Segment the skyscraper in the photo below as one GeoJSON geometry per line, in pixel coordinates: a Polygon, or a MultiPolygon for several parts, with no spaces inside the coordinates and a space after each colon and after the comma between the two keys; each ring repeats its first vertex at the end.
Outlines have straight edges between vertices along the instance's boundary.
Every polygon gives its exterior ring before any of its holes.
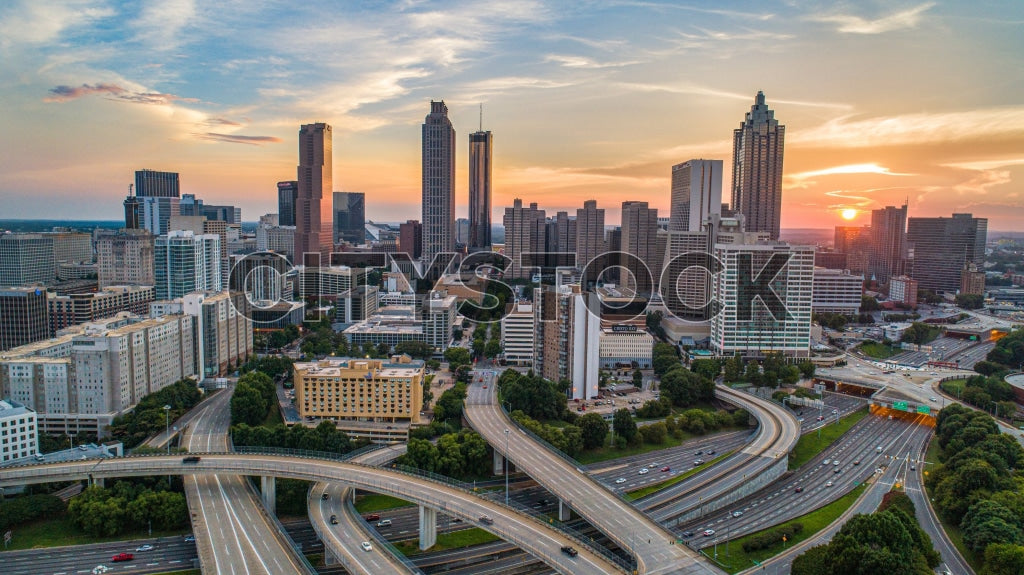
{"type": "Polygon", "coordinates": [[[620,282],[632,289],[638,294],[650,294],[656,287],[661,271],[662,262],[658,255],[658,234],[657,209],[649,207],[647,202],[627,201],[622,203],[621,251],[634,256],[622,262],[622,267],[630,272],[621,278],[620,282]]]}
{"type": "Polygon", "coordinates": [[[406,220],[408,221],[399,225],[399,251],[409,254],[409,258],[416,259],[421,258],[423,243],[423,232],[421,223],[416,220],[406,220]]]}
{"type": "Polygon", "coordinates": [[[431,109],[422,126],[422,197],[423,259],[429,263],[437,253],[451,251],[454,247],[454,231],[455,191],[454,187],[455,163],[455,145],[456,133],[448,117],[448,109],[443,101],[431,101],[431,109]]]}
{"type": "Polygon", "coordinates": [[[575,255],[576,249],[576,220],[569,217],[568,212],[560,211],[552,218],[548,218],[545,224],[546,232],[546,251],[556,255],[548,256],[546,266],[551,267],[569,267],[572,258],[569,254],[575,255]]]}
{"type": "Polygon", "coordinates": [[[295,226],[295,208],[298,191],[298,181],[283,181],[277,183],[278,195],[278,212],[279,218],[278,225],[283,226],[295,226]]]}
{"type": "Polygon", "coordinates": [[[906,236],[907,204],[899,208],[891,206],[872,211],[871,234],[871,253],[869,263],[869,272],[879,284],[887,284],[890,278],[904,274],[904,261],[906,257],[906,236]]]}
{"type": "Polygon", "coordinates": [[[135,171],[135,195],[139,197],[153,197],[180,198],[180,191],[179,174],[174,172],[163,172],[146,169],[135,171]]]}
{"type": "Polygon", "coordinates": [[[332,166],[332,127],[325,123],[301,125],[299,136],[298,194],[295,200],[295,261],[310,265],[318,264],[327,265],[327,259],[333,248],[332,235],[332,224],[333,216],[330,193],[333,189],[332,166]],[[317,263],[314,256],[308,260],[306,254],[320,254],[323,259],[317,263]]]}
{"type": "Polygon", "coordinates": [[[544,252],[546,240],[545,211],[538,208],[537,203],[531,203],[528,208],[524,208],[521,199],[515,198],[513,207],[505,208],[503,223],[505,230],[505,255],[512,260],[510,278],[527,278],[534,273],[539,273],[540,270],[529,269],[540,263],[522,259],[524,253],[544,252]]]}
{"type": "Polygon", "coordinates": [[[221,262],[220,236],[213,234],[195,234],[191,231],[171,231],[167,235],[156,238],[154,250],[154,274],[157,299],[162,300],[178,298],[195,291],[222,291],[223,285],[221,262]]]}
{"type": "Polygon", "coordinates": [[[754,104],[739,129],[734,130],[733,165],[733,184],[731,208],[745,217],[747,231],[767,231],[773,240],[779,238],[781,213],[783,160],[785,129],[774,117],[774,113],[765,103],[764,93],[758,91],[754,104]]]}
{"type": "Polygon", "coordinates": [[[6,350],[50,337],[47,298],[47,292],[41,288],[21,287],[0,288],[0,351],[6,350]]]}
{"type": "Polygon", "coordinates": [[[0,286],[17,286],[38,283],[48,283],[56,280],[56,266],[54,240],[52,236],[40,234],[0,234],[0,286]]]}
{"type": "MultiPolygon", "coordinates": [[[[576,241],[577,267],[584,268],[592,260],[605,252],[605,229],[604,208],[597,208],[597,200],[586,200],[582,209],[577,209],[576,216],[576,241]]],[[[596,281],[599,270],[590,268],[584,282],[591,282],[596,281]]]]}
{"type": "Polygon", "coordinates": [[[714,160],[695,159],[672,166],[671,193],[671,203],[669,231],[700,231],[706,219],[713,214],[721,215],[722,182],[723,160],[714,160]]]}
{"type": "Polygon", "coordinates": [[[100,288],[115,285],[154,285],[154,236],[145,230],[126,229],[118,232],[102,229],[97,235],[96,243],[99,283],[100,288]]]}
{"type": "Polygon", "coordinates": [[[491,131],[481,131],[469,134],[469,235],[467,245],[470,252],[490,249],[491,243],[491,221],[492,189],[491,184],[493,144],[491,131]]]}
{"type": "Polygon", "coordinates": [[[333,192],[333,230],[335,243],[348,243],[354,245],[360,245],[365,243],[365,194],[353,192],[333,192]]]}
{"type": "Polygon", "coordinates": [[[914,256],[912,278],[917,280],[921,289],[954,293],[961,285],[961,272],[966,264],[973,263],[980,268],[984,264],[985,246],[987,235],[987,218],[974,218],[971,214],[953,214],[951,218],[907,218],[907,241],[913,248],[914,256]]]}

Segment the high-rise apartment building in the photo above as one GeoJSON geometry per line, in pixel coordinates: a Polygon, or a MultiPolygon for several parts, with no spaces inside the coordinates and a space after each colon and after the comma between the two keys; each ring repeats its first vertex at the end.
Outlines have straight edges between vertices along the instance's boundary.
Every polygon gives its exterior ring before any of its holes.
{"type": "Polygon", "coordinates": [[[722,193],[722,176],[724,161],[718,160],[695,159],[672,166],[671,183],[671,203],[669,231],[701,231],[705,222],[712,214],[721,215],[722,193]]]}
{"type": "Polygon", "coordinates": [[[572,383],[569,392],[570,398],[584,400],[593,398],[598,394],[600,343],[600,304],[595,293],[583,291],[578,284],[535,289],[533,306],[535,331],[534,370],[545,378],[554,381],[568,380],[572,383]]]}
{"type": "Polygon", "coordinates": [[[879,284],[887,284],[890,278],[904,274],[904,262],[907,256],[906,236],[907,204],[900,207],[888,206],[884,208],[872,211],[872,220],[870,229],[871,245],[871,252],[869,262],[869,272],[879,284]]]}
{"type": "Polygon", "coordinates": [[[56,267],[53,237],[47,234],[2,234],[0,238],[0,286],[17,286],[38,283],[50,283],[56,279],[56,267]]]}
{"type": "Polygon", "coordinates": [[[492,167],[493,141],[491,131],[479,131],[469,134],[469,232],[467,246],[470,252],[476,251],[489,250],[491,245],[492,167]]]}
{"type": "Polygon", "coordinates": [[[180,198],[176,197],[160,196],[156,197],[139,197],[140,205],[140,226],[154,235],[164,235],[170,230],[170,218],[180,215],[180,198]]]}
{"type": "Polygon", "coordinates": [[[278,214],[279,218],[278,225],[285,226],[295,226],[295,209],[298,193],[298,181],[282,181],[277,183],[278,195],[278,214]]]}
{"type": "Polygon", "coordinates": [[[911,308],[917,308],[918,282],[910,277],[904,275],[890,278],[889,291],[889,300],[900,303],[911,308]]]}
{"type": "Polygon", "coordinates": [[[813,290],[812,309],[813,313],[832,313],[855,317],[859,314],[863,292],[864,276],[851,274],[848,270],[839,270],[815,267],[813,271],[813,290]]]}
{"type": "Polygon", "coordinates": [[[546,247],[545,210],[539,209],[537,203],[532,203],[524,209],[522,199],[516,198],[512,207],[506,207],[503,219],[503,223],[505,230],[505,254],[511,261],[511,272],[508,277],[513,278],[528,278],[540,270],[530,269],[539,263],[523,259],[523,254],[544,252],[546,247]]]}
{"type": "Polygon", "coordinates": [[[549,255],[546,260],[546,266],[551,267],[567,267],[571,265],[575,257],[576,249],[576,219],[569,217],[568,212],[560,211],[552,218],[547,218],[545,223],[546,251],[554,255],[549,255]]]}
{"type": "Polygon", "coordinates": [[[296,406],[300,417],[324,418],[385,423],[407,422],[419,423],[423,400],[424,362],[395,356],[392,360],[366,359],[334,359],[294,364],[294,375],[296,406]]]}
{"type": "Polygon", "coordinates": [[[907,218],[907,243],[913,246],[913,266],[912,277],[917,280],[921,289],[953,293],[960,288],[961,270],[970,262],[980,267],[984,264],[985,246],[987,235],[987,218],[974,218],[971,214],[953,214],[951,218],[942,217],[930,218],[907,218]]]}
{"type": "Polygon", "coordinates": [[[6,350],[48,338],[53,332],[49,327],[47,300],[47,292],[39,288],[29,287],[13,287],[11,288],[0,288],[0,350],[6,350]]]}
{"type": "MultiPolygon", "coordinates": [[[[577,266],[582,269],[590,262],[606,252],[604,208],[597,208],[597,200],[585,200],[583,208],[576,210],[576,242],[577,266]]],[[[592,268],[588,268],[588,275],[582,279],[588,284],[596,281],[599,270],[592,268]]]]}
{"type": "Polygon", "coordinates": [[[416,220],[408,220],[404,223],[400,224],[399,239],[399,251],[409,254],[412,259],[417,260],[422,256],[423,246],[423,228],[420,222],[416,220]]]}
{"type": "Polygon", "coordinates": [[[40,453],[38,443],[37,421],[35,412],[21,404],[12,400],[0,400],[0,464],[19,459],[32,457],[40,453]]]}
{"type": "Polygon", "coordinates": [[[967,263],[961,273],[961,281],[960,294],[981,295],[985,294],[985,285],[986,275],[984,271],[980,270],[976,264],[972,263],[967,263]]]}
{"type": "Polygon", "coordinates": [[[299,136],[298,194],[295,200],[295,263],[314,265],[326,265],[329,254],[333,249],[333,213],[330,195],[333,189],[332,160],[332,127],[325,123],[301,125],[299,136]],[[320,261],[316,261],[316,257],[305,254],[319,254],[320,261]]]}
{"type": "Polygon", "coordinates": [[[696,322],[707,320],[713,311],[710,307],[712,274],[700,268],[708,266],[697,254],[706,254],[713,243],[713,232],[709,231],[669,231],[667,235],[664,270],[659,281],[661,295],[666,306],[674,316],[696,322]]]}
{"type": "Polygon", "coordinates": [[[253,325],[247,314],[248,303],[244,293],[238,292],[226,292],[210,293],[198,292],[185,295],[181,300],[183,313],[194,317],[197,335],[197,359],[199,382],[207,378],[226,375],[247,361],[253,352],[253,325]]]}
{"type": "Polygon", "coordinates": [[[294,262],[295,226],[288,226],[266,225],[260,224],[256,230],[256,245],[258,251],[272,251],[283,255],[294,262]]]}
{"type": "Polygon", "coordinates": [[[810,335],[814,265],[814,250],[812,246],[793,246],[780,242],[753,241],[757,233],[746,233],[747,239],[734,236],[731,243],[715,243],[715,255],[723,267],[716,276],[713,286],[713,295],[722,307],[711,319],[711,348],[718,356],[731,356],[737,352],[746,357],[763,357],[766,352],[778,352],[790,357],[808,357],[810,350],[810,335]],[[771,310],[756,297],[765,283],[769,284],[783,308],[771,310]],[[777,274],[771,279],[760,277],[772,257],[784,260],[777,274]]]}
{"type": "Polygon", "coordinates": [[[174,172],[166,172],[144,169],[135,172],[135,195],[138,197],[157,197],[180,198],[180,189],[179,174],[174,172]]]}
{"type": "Polygon", "coordinates": [[[508,365],[519,366],[533,366],[535,331],[533,305],[529,302],[513,302],[508,304],[506,313],[501,322],[501,336],[502,354],[508,365]]]}
{"type": "Polygon", "coordinates": [[[114,285],[142,285],[153,286],[155,281],[153,268],[154,256],[154,236],[144,229],[126,229],[119,231],[101,231],[97,233],[96,241],[99,287],[102,288],[114,285]]]}
{"type": "Polygon", "coordinates": [[[171,231],[168,235],[156,238],[154,249],[154,276],[157,300],[175,299],[197,291],[207,291],[218,292],[223,290],[223,280],[220,237],[214,234],[196,234],[192,231],[171,231]]]}
{"type": "Polygon", "coordinates": [[[56,263],[89,263],[93,262],[92,235],[88,233],[78,232],[57,232],[44,234],[53,239],[54,249],[54,258],[56,263]]]}
{"type": "Polygon", "coordinates": [[[624,276],[620,282],[638,294],[649,294],[656,290],[662,267],[663,252],[659,254],[658,245],[658,234],[657,209],[649,207],[647,202],[627,201],[622,203],[622,244],[621,251],[634,257],[624,259],[622,263],[624,276]],[[629,273],[625,274],[626,269],[629,273]]]}
{"type": "Polygon", "coordinates": [[[443,101],[431,101],[431,109],[422,126],[422,196],[423,260],[429,263],[436,254],[453,250],[454,246],[455,210],[455,148],[456,134],[448,115],[448,108],[443,101]]]}
{"type": "Polygon", "coordinates": [[[148,315],[149,305],[155,298],[155,290],[153,286],[108,286],[95,293],[81,293],[62,295],[47,293],[49,322],[51,333],[76,325],[114,316],[121,312],[128,312],[138,315],[148,315]]]}
{"type": "Polygon", "coordinates": [[[745,216],[746,230],[754,232],[767,231],[773,240],[778,239],[780,230],[782,197],[782,185],[785,127],[774,118],[774,111],[766,106],[764,94],[758,91],[754,104],[739,129],[734,130],[732,192],[731,209],[745,216]]]}
{"type": "Polygon", "coordinates": [[[334,244],[347,243],[353,245],[362,245],[366,242],[365,223],[365,194],[354,192],[333,192],[333,222],[334,244]]]}

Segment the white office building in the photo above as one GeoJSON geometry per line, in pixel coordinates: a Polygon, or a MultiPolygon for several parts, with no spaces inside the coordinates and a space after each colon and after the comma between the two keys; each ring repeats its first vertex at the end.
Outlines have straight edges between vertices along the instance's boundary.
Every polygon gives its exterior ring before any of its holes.
{"type": "Polygon", "coordinates": [[[35,412],[21,404],[12,400],[0,400],[0,464],[19,459],[35,456],[38,452],[38,440],[36,416],[35,412]]]}
{"type": "Polygon", "coordinates": [[[532,366],[534,353],[535,329],[533,307],[531,302],[516,302],[509,305],[509,311],[501,322],[501,341],[504,357],[508,365],[519,366],[532,366]]]}
{"type": "Polygon", "coordinates": [[[218,292],[224,289],[221,265],[221,237],[216,234],[196,234],[192,231],[175,230],[155,239],[154,254],[154,274],[157,299],[175,299],[196,291],[205,291],[218,292]]]}
{"type": "Polygon", "coordinates": [[[855,316],[859,314],[863,289],[864,276],[860,275],[853,275],[847,270],[840,270],[815,267],[813,273],[813,288],[812,311],[816,313],[834,313],[849,316],[855,316]]]}
{"type": "Polygon", "coordinates": [[[633,325],[615,325],[608,328],[603,328],[599,336],[600,364],[601,368],[612,368],[630,366],[634,366],[641,369],[651,369],[653,347],[655,340],[651,334],[633,325]]]}

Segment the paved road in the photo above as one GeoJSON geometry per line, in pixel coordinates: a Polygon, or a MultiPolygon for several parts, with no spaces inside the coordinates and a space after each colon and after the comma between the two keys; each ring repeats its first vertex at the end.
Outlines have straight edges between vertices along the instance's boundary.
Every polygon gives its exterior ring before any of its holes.
{"type": "Polygon", "coordinates": [[[204,403],[211,401],[220,394],[223,390],[213,390],[208,392],[201,403],[190,410],[178,419],[174,421],[170,422],[170,426],[159,432],[142,443],[144,446],[156,448],[165,448],[168,442],[181,431],[182,431],[203,412],[204,403]]]}
{"type": "Polygon", "coordinates": [[[477,372],[476,380],[483,376],[483,382],[477,381],[470,385],[463,414],[469,422],[495,449],[508,457],[516,467],[522,469],[614,541],[621,548],[629,550],[637,560],[639,572],[653,574],[669,573],[692,574],[721,572],[691,550],[673,544],[672,534],[628,503],[622,500],[545,446],[541,446],[517,427],[496,404],[495,371],[477,372]]]}
{"type": "Polygon", "coordinates": [[[88,573],[96,565],[105,565],[110,568],[112,575],[120,573],[151,574],[191,568],[193,561],[197,556],[195,543],[184,542],[184,537],[165,537],[96,544],[3,552],[1,555],[4,575],[38,575],[75,574],[82,571],[88,573]],[[111,562],[112,556],[123,552],[134,553],[135,561],[120,563],[111,562]],[[137,547],[147,543],[155,547],[149,551],[136,551],[137,547]]]}
{"type": "MultiPolygon", "coordinates": [[[[579,541],[542,522],[464,490],[421,477],[339,461],[290,456],[230,453],[202,454],[201,462],[185,464],[180,456],[146,456],[24,465],[0,470],[0,486],[100,478],[175,474],[210,475],[264,475],[304,480],[348,483],[357,488],[393,496],[428,506],[458,517],[519,546],[561,573],[577,575],[591,575],[599,573],[619,573],[618,567],[579,541]],[[569,557],[561,552],[561,546],[573,545],[578,551],[578,556],[569,557]],[[480,521],[484,514],[493,519],[489,522],[480,521]]],[[[273,573],[293,573],[299,570],[283,568],[273,573]]]]}
{"type": "MultiPolygon", "coordinates": [[[[919,525],[930,535],[934,548],[940,553],[943,562],[939,569],[946,569],[959,575],[973,575],[974,571],[955,547],[942,527],[927,497],[923,484],[923,474],[926,465],[917,465],[915,471],[906,470],[908,463],[904,462],[903,467],[907,494],[915,505],[915,514],[919,525]]],[[[914,455],[923,461],[924,455],[924,449],[914,455]]]]}
{"type": "MultiPolygon", "coordinates": [[[[237,475],[185,475],[183,480],[204,573],[240,575],[275,575],[285,573],[308,573],[308,569],[293,550],[286,544],[278,530],[265,516],[260,503],[244,478],[237,475]]],[[[229,401],[234,387],[218,393],[195,418],[185,431],[181,444],[191,452],[225,451],[228,446],[227,434],[230,424],[229,401]]]]}

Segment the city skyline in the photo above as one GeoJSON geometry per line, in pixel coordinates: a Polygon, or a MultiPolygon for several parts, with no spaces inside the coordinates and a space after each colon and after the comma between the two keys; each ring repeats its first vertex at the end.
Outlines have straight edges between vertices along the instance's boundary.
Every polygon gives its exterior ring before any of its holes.
{"type": "MultiPolygon", "coordinates": [[[[367,218],[398,221],[419,217],[419,124],[430,99],[447,101],[456,133],[477,127],[478,103],[487,105],[489,129],[501,135],[501,153],[494,157],[492,220],[517,196],[554,211],[578,209],[589,198],[608,208],[608,224],[617,223],[623,200],[644,201],[668,214],[671,166],[695,157],[732,162],[731,134],[760,89],[787,129],[782,228],[829,227],[842,222],[842,210],[854,210],[853,225],[868,223],[871,210],[909,201],[909,214],[926,218],[965,211],[989,219],[991,230],[1016,229],[1024,214],[1024,200],[1017,191],[1024,172],[1024,107],[1014,100],[1024,81],[1019,59],[1024,6],[1011,2],[981,6],[964,2],[877,4],[824,8],[778,3],[735,3],[726,11],[704,4],[612,3],[576,8],[538,2],[507,2],[487,11],[468,3],[395,3],[352,12],[321,5],[283,9],[257,3],[204,8],[187,1],[132,5],[97,0],[46,3],[12,2],[0,9],[0,56],[14,81],[3,85],[5,135],[0,146],[0,187],[10,214],[26,217],[117,219],[135,169],[180,172],[182,192],[243,208],[248,222],[276,209],[275,183],[293,178],[298,125],[323,121],[335,127],[335,190],[367,193],[367,218]]],[[[464,147],[456,146],[456,218],[467,215],[467,164],[464,147]]]]}

